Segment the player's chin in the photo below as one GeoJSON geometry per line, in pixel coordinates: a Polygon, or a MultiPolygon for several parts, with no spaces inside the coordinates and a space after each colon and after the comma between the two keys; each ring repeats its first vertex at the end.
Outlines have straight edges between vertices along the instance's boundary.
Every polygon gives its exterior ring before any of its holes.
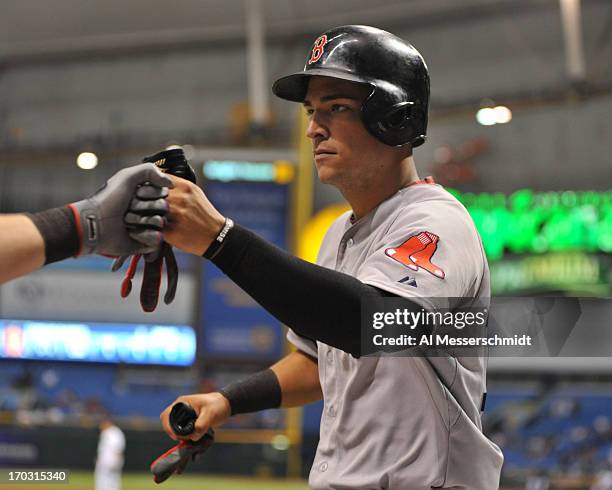
{"type": "Polygon", "coordinates": [[[339,162],[335,159],[329,158],[325,158],[321,159],[316,159],[315,164],[320,182],[325,183],[333,183],[336,179],[339,172],[338,165],[339,162]]]}
{"type": "Polygon", "coordinates": [[[326,184],[333,184],[337,179],[337,172],[335,169],[325,166],[317,166],[317,171],[318,177],[320,182],[326,184]]]}

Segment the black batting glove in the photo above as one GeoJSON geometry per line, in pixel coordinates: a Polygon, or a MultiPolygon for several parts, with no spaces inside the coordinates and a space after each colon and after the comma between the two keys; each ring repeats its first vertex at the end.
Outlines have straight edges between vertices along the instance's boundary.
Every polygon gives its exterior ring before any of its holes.
{"type": "MultiPolygon", "coordinates": [[[[176,259],[171,246],[164,242],[152,252],[144,255],[145,263],[140,295],[141,308],[146,312],[153,312],[157,307],[164,263],[166,267],[167,288],[164,298],[165,304],[170,304],[174,299],[178,282],[178,269],[176,259]]],[[[124,222],[129,232],[130,237],[139,242],[143,242],[149,238],[145,235],[152,227],[158,226],[161,231],[165,223],[165,218],[160,219],[152,211],[158,208],[161,200],[165,201],[167,194],[163,195],[155,187],[148,185],[143,185],[136,192],[130,204],[129,212],[124,216],[124,222]]],[[[167,173],[196,182],[196,176],[193,169],[186,160],[182,149],[173,149],[160,152],[143,160],[155,164],[162,172],[167,173]]],[[[121,297],[126,298],[132,290],[132,280],[136,272],[141,255],[133,255],[121,287],[121,297]]],[[[112,270],[117,271],[129,257],[124,256],[115,261],[112,270]]]]}

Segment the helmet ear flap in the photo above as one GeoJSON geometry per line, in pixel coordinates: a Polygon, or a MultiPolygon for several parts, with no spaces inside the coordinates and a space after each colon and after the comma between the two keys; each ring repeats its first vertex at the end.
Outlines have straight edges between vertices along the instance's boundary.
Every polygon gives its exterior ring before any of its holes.
{"type": "Polygon", "coordinates": [[[379,122],[382,130],[389,131],[405,130],[410,124],[410,120],[412,117],[414,103],[406,101],[396,104],[383,116],[379,122]]]}
{"type": "Polygon", "coordinates": [[[378,117],[373,128],[376,137],[386,144],[394,146],[400,146],[411,142],[415,138],[414,115],[414,103],[409,101],[405,101],[393,105],[390,110],[386,111],[382,116],[378,117]]]}

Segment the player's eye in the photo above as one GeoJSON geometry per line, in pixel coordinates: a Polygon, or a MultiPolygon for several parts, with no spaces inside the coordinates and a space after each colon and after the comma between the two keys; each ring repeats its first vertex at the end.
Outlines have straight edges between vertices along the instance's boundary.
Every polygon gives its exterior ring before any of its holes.
{"type": "Polygon", "coordinates": [[[334,112],[342,112],[346,110],[350,109],[349,106],[342,104],[333,104],[331,108],[331,111],[334,112]]]}
{"type": "Polygon", "coordinates": [[[314,113],[314,109],[313,109],[309,107],[308,107],[304,109],[306,110],[305,111],[308,116],[310,116],[314,113]]]}

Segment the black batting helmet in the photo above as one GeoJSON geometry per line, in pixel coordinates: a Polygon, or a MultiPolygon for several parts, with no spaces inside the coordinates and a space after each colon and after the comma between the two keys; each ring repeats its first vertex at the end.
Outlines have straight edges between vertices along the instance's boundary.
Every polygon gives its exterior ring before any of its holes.
{"type": "Polygon", "coordinates": [[[370,85],[372,89],[362,106],[362,119],[367,130],[386,145],[399,146],[409,143],[414,147],[424,144],[427,129],[429,94],[429,75],[424,59],[413,46],[389,32],[369,26],[349,25],[333,28],[317,38],[311,49],[303,71],[281,78],[274,83],[272,90],[280,98],[302,103],[306,97],[309,77],[315,75],[331,77],[370,85]]]}

